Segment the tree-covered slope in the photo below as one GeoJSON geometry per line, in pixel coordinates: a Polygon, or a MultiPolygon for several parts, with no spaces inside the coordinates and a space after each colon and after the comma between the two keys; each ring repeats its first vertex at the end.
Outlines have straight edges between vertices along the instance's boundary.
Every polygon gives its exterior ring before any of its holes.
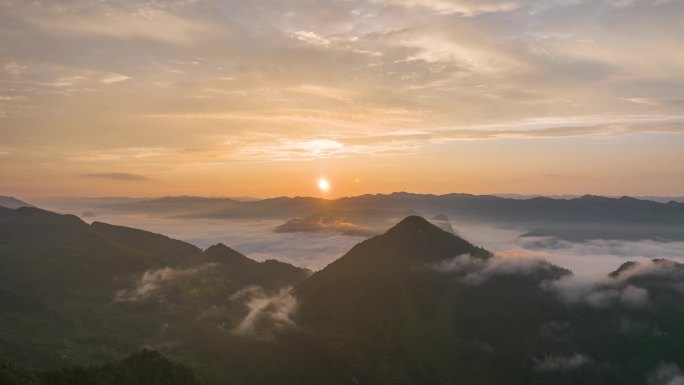
{"type": "Polygon", "coordinates": [[[0,384],[5,385],[155,385],[200,385],[193,372],[182,365],[169,360],[157,352],[144,349],[122,360],[98,366],[88,366],[64,368],[60,370],[43,372],[23,368],[5,360],[0,360],[0,384]]]}
{"type": "Polygon", "coordinates": [[[38,368],[53,368],[68,365],[107,361],[148,345],[167,347],[188,344],[197,330],[210,329],[217,333],[229,333],[249,311],[247,303],[230,299],[240,290],[256,285],[269,293],[297,284],[307,278],[310,271],[275,261],[257,262],[223,245],[217,245],[204,251],[190,244],[146,231],[96,222],[90,225],[72,215],[61,215],[35,208],[24,207],[13,210],[3,208],[0,213],[0,354],[26,365],[38,368]]]}
{"type": "Polygon", "coordinates": [[[295,292],[301,302],[297,322],[332,350],[349,375],[337,379],[337,383],[362,384],[502,384],[644,384],[663,364],[681,365],[684,361],[684,292],[680,289],[684,278],[681,265],[663,261],[622,268],[623,272],[592,284],[575,281],[571,272],[544,262],[532,260],[508,260],[497,257],[433,226],[421,218],[411,217],[384,234],[361,243],[344,256],[297,287],[295,292]]]}

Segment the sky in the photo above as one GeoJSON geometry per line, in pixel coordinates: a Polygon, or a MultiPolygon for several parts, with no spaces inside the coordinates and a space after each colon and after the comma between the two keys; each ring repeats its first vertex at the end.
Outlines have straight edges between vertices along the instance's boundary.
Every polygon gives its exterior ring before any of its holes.
{"type": "Polygon", "coordinates": [[[333,197],[388,192],[649,195],[684,195],[684,0],[338,0],[164,1],[102,0],[46,1],[0,0],[0,194],[22,197],[55,196],[138,196],[185,195],[262,197],[296,195],[333,197]],[[317,188],[320,177],[331,182],[327,193],[317,188]]]}

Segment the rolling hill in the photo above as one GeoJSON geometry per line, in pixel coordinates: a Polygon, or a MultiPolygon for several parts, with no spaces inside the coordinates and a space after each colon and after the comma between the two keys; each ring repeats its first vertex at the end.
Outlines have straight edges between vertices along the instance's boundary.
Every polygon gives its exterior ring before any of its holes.
{"type": "MultiPolygon", "coordinates": [[[[124,362],[107,365],[147,345],[194,370],[200,379],[215,384],[582,384],[665,384],[682,379],[680,368],[684,365],[684,266],[671,261],[627,262],[598,282],[578,282],[570,271],[537,259],[503,259],[417,216],[409,216],[384,233],[362,241],[340,258],[315,274],[277,261],[257,262],[220,243],[205,250],[158,234],[96,222],[90,225],[75,217],[27,207],[0,210],[0,354],[21,365],[34,368],[52,378],[134,378],[141,374],[124,362]],[[84,364],[104,364],[100,369],[59,369],[84,364]]],[[[46,375],[5,364],[20,379],[46,375]]],[[[173,378],[190,378],[181,373],[173,378]]]]}

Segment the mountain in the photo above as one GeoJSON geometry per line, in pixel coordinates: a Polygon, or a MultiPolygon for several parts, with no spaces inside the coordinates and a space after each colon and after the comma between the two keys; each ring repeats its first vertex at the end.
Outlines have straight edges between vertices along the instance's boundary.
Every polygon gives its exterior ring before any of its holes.
{"type": "MultiPolygon", "coordinates": [[[[570,271],[539,261],[502,259],[432,225],[420,217],[409,217],[384,234],[362,242],[341,258],[296,287],[295,293],[300,302],[297,323],[331,350],[330,356],[337,357],[330,367],[342,366],[344,375],[328,383],[351,384],[397,383],[402,384],[560,384],[643,384],[658,373],[661,367],[669,365],[676,369],[666,382],[677,379],[676,368],[684,363],[684,293],[681,289],[684,266],[665,260],[627,264],[595,284],[575,284],[570,271]]],[[[301,383],[317,383],[312,378],[301,383]]]]}
{"type": "Polygon", "coordinates": [[[91,366],[64,368],[58,371],[38,372],[20,367],[5,360],[0,360],[0,384],[7,385],[75,385],[79,384],[100,385],[136,385],[140,384],[153,385],[200,385],[193,372],[178,363],[173,362],[156,352],[144,349],[139,352],[119,361],[95,367],[91,366]]]}
{"type": "Polygon", "coordinates": [[[123,245],[128,248],[154,256],[164,256],[165,263],[172,263],[180,265],[192,263],[188,258],[190,256],[196,256],[203,252],[199,248],[191,244],[181,241],[172,239],[166,236],[128,227],[112,225],[96,221],[90,225],[90,229],[97,234],[111,243],[123,245]]]}
{"type": "Polygon", "coordinates": [[[267,294],[301,282],[310,275],[310,271],[275,261],[256,262],[223,245],[217,245],[204,251],[190,244],[146,231],[96,222],[89,225],[74,215],[62,215],[31,207],[22,207],[14,210],[0,208],[0,312],[0,356],[5,355],[23,365],[46,369],[68,365],[102,362],[136,350],[143,345],[170,346],[191,339],[198,329],[223,325],[229,330],[237,325],[248,312],[246,305],[229,299],[237,292],[256,284],[267,294]]]}
{"type": "Polygon", "coordinates": [[[298,321],[306,329],[311,330],[336,348],[336,352],[345,358],[351,376],[338,383],[455,383],[459,380],[477,378],[501,381],[488,367],[497,363],[482,352],[483,346],[500,343],[502,348],[515,352],[508,340],[530,335],[525,325],[539,323],[545,316],[539,313],[531,314],[528,310],[539,305],[550,309],[559,305],[547,293],[538,291],[538,282],[548,279],[556,279],[569,273],[561,268],[544,264],[528,275],[503,275],[494,282],[488,282],[480,286],[469,286],[440,271],[440,265],[463,257],[477,265],[486,265],[492,257],[491,253],[437,227],[420,217],[413,216],[405,219],[385,233],[360,243],[342,257],[295,288],[295,293],[300,301],[298,321]],[[502,315],[530,313],[529,318],[504,325],[499,323],[502,315]],[[496,308],[487,308],[486,303],[496,304],[496,308]]]}
{"type": "Polygon", "coordinates": [[[296,215],[303,212],[312,212],[327,209],[330,205],[328,200],[308,197],[281,197],[258,200],[239,200],[228,198],[180,197],[162,197],[131,202],[117,203],[100,206],[100,208],[118,212],[128,212],[151,213],[189,218],[221,218],[232,217],[269,218],[296,215]]]}
{"type": "Polygon", "coordinates": [[[0,206],[6,208],[11,209],[15,209],[21,207],[32,207],[32,205],[17,199],[13,197],[5,196],[0,196],[0,206]]]}
{"type": "Polygon", "coordinates": [[[130,361],[120,359],[147,345],[193,370],[201,380],[214,384],[487,384],[677,384],[684,366],[684,265],[661,259],[627,262],[597,282],[582,282],[569,271],[537,259],[499,257],[415,215],[406,218],[382,234],[359,243],[340,258],[315,274],[277,261],[257,262],[220,243],[204,250],[158,234],[95,222],[91,226],[74,216],[61,215],[34,208],[0,209],[0,354],[33,371],[2,362],[0,373],[16,383],[52,384],[91,383],[192,383],[190,373],[147,351],[130,361]]]}
{"type": "Polygon", "coordinates": [[[274,230],[284,232],[301,232],[324,231],[357,236],[376,234],[408,213],[419,213],[427,217],[443,214],[460,222],[492,224],[520,227],[529,230],[528,236],[552,236],[573,241],[582,241],[590,239],[617,239],[634,240],[651,239],[684,240],[684,203],[673,201],[663,202],[627,197],[605,197],[590,195],[575,197],[523,197],[509,198],[487,195],[454,194],[436,195],[399,192],[390,194],[362,195],[331,200],[308,197],[282,197],[251,201],[243,201],[227,198],[170,197],[94,205],[81,208],[92,212],[133,213],[180,218],[233,219],[279,219],[285,222],[274,230]]]}
{"type": "Polygon", "coordinates": [[[454,230],[449,219],[446,215],[442,214],[438,214],[430,219],[430,222],[445,231],[449,233],[455,234],[454,230]]]}
{"type": "MultiPolygon", "coordinates": [[[[430,265],[446,259],[466,254],[485,259],[491,257],[490,253],[438,228],[419,216],[410,216],[405,219],[382,235],[371,238],[358,244],[342,257],[315,274],[296,288],[295,292],[305,305],[320,314],[306,316],[327,317],[338,321],[350,314],[349,307],[354,308],[360,304],[372,307],[387,300],[392,301],[408,288],[415,284],[412,279],[422,277],[422,272],[429,269],[430,265]],[[335,298],[335,302],[328,299],[335,298]]],[[[308,309],[304,307],[303,312],[307,313],[308,309]]]]}
{"type": "Polygon", "coordinates": [[[104,290],[109,296],[112,288],[117,287],[127,278],[152,270],[166,268],[193,268],[212,262],[229,270],[233,279],[239,279],[244,283],[266,283],[277,277],[291,283],[306,277],[308,271],[286,264],[273,261],[259,263],[223,245],[216,245],[204,251],[193,245],[161,235],[137,229],[94,222],[90,225],[73,215],[62,215],[31,207],[22,207],[15,210],[1,210],[0,215],[0,257],[3,263],[0,279],[7,288],[44,297],[61,297],[71,290],[86,291],[94,294],[104,290]]]}

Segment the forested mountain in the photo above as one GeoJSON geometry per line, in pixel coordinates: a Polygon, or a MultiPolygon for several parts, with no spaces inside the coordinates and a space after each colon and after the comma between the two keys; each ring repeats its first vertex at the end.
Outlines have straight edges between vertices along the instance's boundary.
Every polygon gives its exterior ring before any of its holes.
{"type": "Polygon", "coordinates": [[[0,384],[5,385],[141,385],[200,385],[193,372],[178,363],[173,362],[156,352],[144,349],[139,352],[119,361],[99,366],[89,366],[65,368],[55,371],[40,372],[23,368],[13,364],[6,360],[0,360],[0,384]]]}
{"type": "Polygon", "coordinates": [[[73,216],[56,214],[34,208],[0,209],[0,354],[30,371],[5,363],[3,368],[16,381],[52,384],[71,384],[72,378],[121,384],[166,381],[166,372],[181,383],[194,380],[188,372],[147,351],[130,360],[106,365],[148,345],[197,372],[199,378],[212,384],[589,384],[671,384],[684,379],[679,368],[684,364],[684,265],[661,259],[645,262],[627,262],[598,282],[579,282],[570,271],[537,259],[510,259],[499,257],[417,216],[409,216],[382,234],[361,242],[336,261],[315,273],[276,261],[257,262],[220,243],[203,251],[187,243],[144,231],[99,223],[90,225],[73,216]],[[104,365],[60,370],[83,364],[104,365]]]}
{"type": "Polygon", "coordinates": [[[149,232],[96,222],[89,225],[73,215],[61,215],[35,208],[23,207],[14,210],[0,209],[0,312],[0,356],[6,356],[20,364],[41,369],[57,368],[66,365],[104,362],[135,351],[145,345],[164,347],[189,338],[195,328],[219,328],[227,333],[248,313],[248,299],[229,301],[232,294],[257,284],[265,296],[304,280],[311,272],[277,261],[256,262],[221,244],[204,251],[190,244],[149,232]]]}

